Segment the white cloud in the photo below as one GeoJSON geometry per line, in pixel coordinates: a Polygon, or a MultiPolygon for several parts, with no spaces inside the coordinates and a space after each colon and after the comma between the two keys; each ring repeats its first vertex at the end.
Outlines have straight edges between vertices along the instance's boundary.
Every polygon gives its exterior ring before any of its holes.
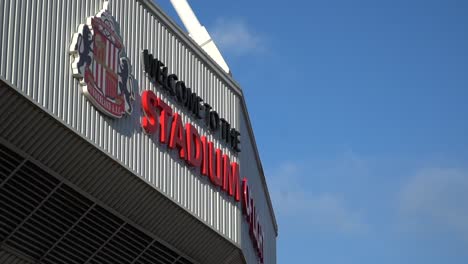
{"type": "Polygon", "coordinates": [[[235,55],[244,55],[250,53],[256,52],[260,52],[265,50],[264,41],[263,37],[262,37],[251,29],[243,20],[237,19],[230,20],[222,19],[218,19],[215,23],[213,27],[209,29],[210,33],[215,42],[221,50],[232,53],[235,55]]]}
{"type": "Polygon", "coordinates": [[[399,195],[399,203],[400,215],[403,221],[404,227],[414,231],[435,232],[448,232],[468,239],[468,172],[460,169],[446,169],[436,168],[421,170],[409,179],[403,187],[399,195]]]}
{"type": "Polygon", "coordinates": [[[300,179],[308,177],[298,164],[290,163],[285,163],[280,166],[273,175],[270,175],[269,180],[270,191],[273,197],[274,206],[280,221],[294,222],[296,224],[300,224],[302,228],[311,229],[308,231],[316,231],[320,230],[329,232],[348,233],[353,233],[365,231],[367,227],[360,212],[349,208],[340,194],[335,194],[327,192],[313,193],[308,191],[306,186],[302,185],[300,179]]]}
{"type": "Polygon", "coordinates": [[[268,170],[268,184],[280,226],[313,232],[322,231],[342,233],[362,234],[374,230],[384,233],[399,231],[425,239],[445,236],[468,240],[468,169],[443,168],[417,169],[415,173],[406,174],[405,171],[416,166],[406,166],[402,169],[393,159],[389,162],[363,158],[353,152],[348,152],[336,158],[314,159],[304,162],[289,162],[268,170]]]}

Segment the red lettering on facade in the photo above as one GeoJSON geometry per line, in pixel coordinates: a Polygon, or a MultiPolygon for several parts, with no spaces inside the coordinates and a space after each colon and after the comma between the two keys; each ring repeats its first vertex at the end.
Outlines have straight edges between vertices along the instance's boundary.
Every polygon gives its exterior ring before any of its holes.
{"type": "Polygon", "coordinates": [[[208,142],[208,146],[209,166],[209,177],[212,183],[217,186],[222,186],[222,154],[220,149],[216,149],[216,153],[215,154],[214,147],[214,143],[212,142],[208,142]]]}
{"type": "Polygon", "coordinates": [[[249,200],[250,202],[250,196],[248,184],[247,178],[243,178],[242,183],[243,192],[242,193],[243,197],[242,202],[243,207],[242,205],[243,214],[247,217],[250,215],[250,205],[249,200]]]}
{"type": "Polygon", "coordinates": [[[228,155],[223,155],[223,190],[229,194],[230,196],[234,197],[236,201],[240,201],[240,181],[239,176],[238,165],[236,162],[230,163],[230,160],[228,155]]]}
{"type": "Polygon", "coordinates": [[[212,184],[219,187],[230,196],[234,197],[235,201],[241,201],[243,214],[248,225],[253,247],[254,247],[261,263],[264,263],[264,236],[253,198],[248,183],[247,178],[243,178],[241,183],[239,166],[237,162],[230,162],[229,156],[222,153],[221,149],[214,147],[214,143],[209,141],[206,136],[200,136],[196,128],[192,124],[186,123],[184,128],[181,116],[177,113],[173,113],[172,108],[161,99],[157,97],[155,93],[151,91],[144,91],[142,94],[142,107],[144,115],[141,119],[141,124],[144,130],[148,134],[153,134],[160,130],[159,141],[168,145],[169,149],[177,149],[179,152],[179,157],[187,161],[187,164],[196,168],[200,167],[200,173],[205,176],[208,176],[212,184]],[[159,110],[159,124],[157,118],[158,112],[159,110]],[[170,133],[167,132],[170,127],[170,133]],[[172,116],[172,124],[170,122],[172,116]]]}
{"type": "Polygon", "coordinates": [[[160,113],[160,127],[161,125],[160,134],[160,142],[163,143],[167,143],[168,139],[168,134],[169,122],[170,118],[172,115],[172,108],[159,98],[157,98],[157,108],[159,109],[160,113]]]}
{"type": "Polygon", "coordinates": [[[186,140],[187,158],[187,162],[190,166],[199,167],[201,167],[200,166],[202,162],[202,145],[201,140],[199,134],[197,130],[194,126],[190,124],[186,124],[186,140]]]}
{"type": "Polygon", "coordinates": [[[170,139],[169,144],[169,148],[172,149],[176,148],[179,150],[179,154],[180,158],[185,158],[186,154],[186,146],[185,135],[184,130],[182,125],[181,116],[177,113],[173,114],[173,119],[171,129],[170,139]]]}
{"type": "Polygon", "coordinates": [[[201,170],[201,174],[205,176],[208,176],[209,171],[208,152],[208,141],[206,137],[202,135],[201,140],[203,149],[202,160],[201,170]]]}
{"type": "Polygon", "coordinates": [[[147,90],[142,93],[142,106],[144,114],[144,115],[141,119],[141,124],[145,132],[149,134],[152,134],[157,132],[158,127],[156,107],[157,103],[157,98],[154,92],[147,90]]]}
{"type": "Polygon", "coordinates": [[[246,220],[249,226],[249,233],[251,237],[252,243],[258,254],[260,260],[260,264],[264,262],[263,247],[264,239],[263,232],[261,226],[260,221],[255,208],[254,200],[251,195],[247,180],[245,177],[242,181],[242,201],[243,213],[246,220]]]}

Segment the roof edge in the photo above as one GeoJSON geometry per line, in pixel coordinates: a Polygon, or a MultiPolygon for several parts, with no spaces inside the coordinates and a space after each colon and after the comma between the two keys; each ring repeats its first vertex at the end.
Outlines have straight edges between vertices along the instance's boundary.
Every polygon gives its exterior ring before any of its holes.
{"type": "Polygon", "coordinates": [[[161,20],[161,22],[167,26],[167,29],[171,31],[179,37],[181,41],[206,63],[209,67],[220,79],[226,83],[228,88],[230,89],[240,97],[241,107],[247,120],[247,125],[249,133],[255,152],[256,160],[259,165],[262,184],[265,191],[270,212],[273,222],[276,235],[278,237],[278,226],[270,195],[268,189],[264,172],[252,127],[242,89],[241,89],[239,84],[228,74],[193,40],[192,40],[184,30],[158,6],[152,0],[135,0],[141,3],[150,11],[161,20]]]}

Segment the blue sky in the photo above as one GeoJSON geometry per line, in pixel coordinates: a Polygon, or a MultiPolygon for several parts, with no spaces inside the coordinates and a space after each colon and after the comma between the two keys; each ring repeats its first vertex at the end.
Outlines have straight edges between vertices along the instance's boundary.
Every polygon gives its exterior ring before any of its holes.
{"type": "MultiPolygon", "coordinates": [[[[217,41],[236,79],[244,91],[279,224],[278,263],[459,263],[468,264],[468,1],[410,1],[315,0],[309,1],[207,1],[189,1],[198,17],[217,41]]],[[[157,0],[158,4],[178,21],[169,0],[157,0]]]]}

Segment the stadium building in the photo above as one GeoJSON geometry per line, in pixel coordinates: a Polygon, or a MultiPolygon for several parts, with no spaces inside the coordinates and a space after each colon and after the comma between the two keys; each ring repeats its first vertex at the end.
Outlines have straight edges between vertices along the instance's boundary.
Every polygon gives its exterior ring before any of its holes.
{"type": "Polygon", "coordinates": [[[196,34],[187,34],[150,0],[41,0],[0,0],[0,188],[0,263],[140,263],[193,264],[276,263],[276,242],[278,228],[242,90],[232,77],[225,63],[219,63],[219,54],[202,45],[196,34]]]}

